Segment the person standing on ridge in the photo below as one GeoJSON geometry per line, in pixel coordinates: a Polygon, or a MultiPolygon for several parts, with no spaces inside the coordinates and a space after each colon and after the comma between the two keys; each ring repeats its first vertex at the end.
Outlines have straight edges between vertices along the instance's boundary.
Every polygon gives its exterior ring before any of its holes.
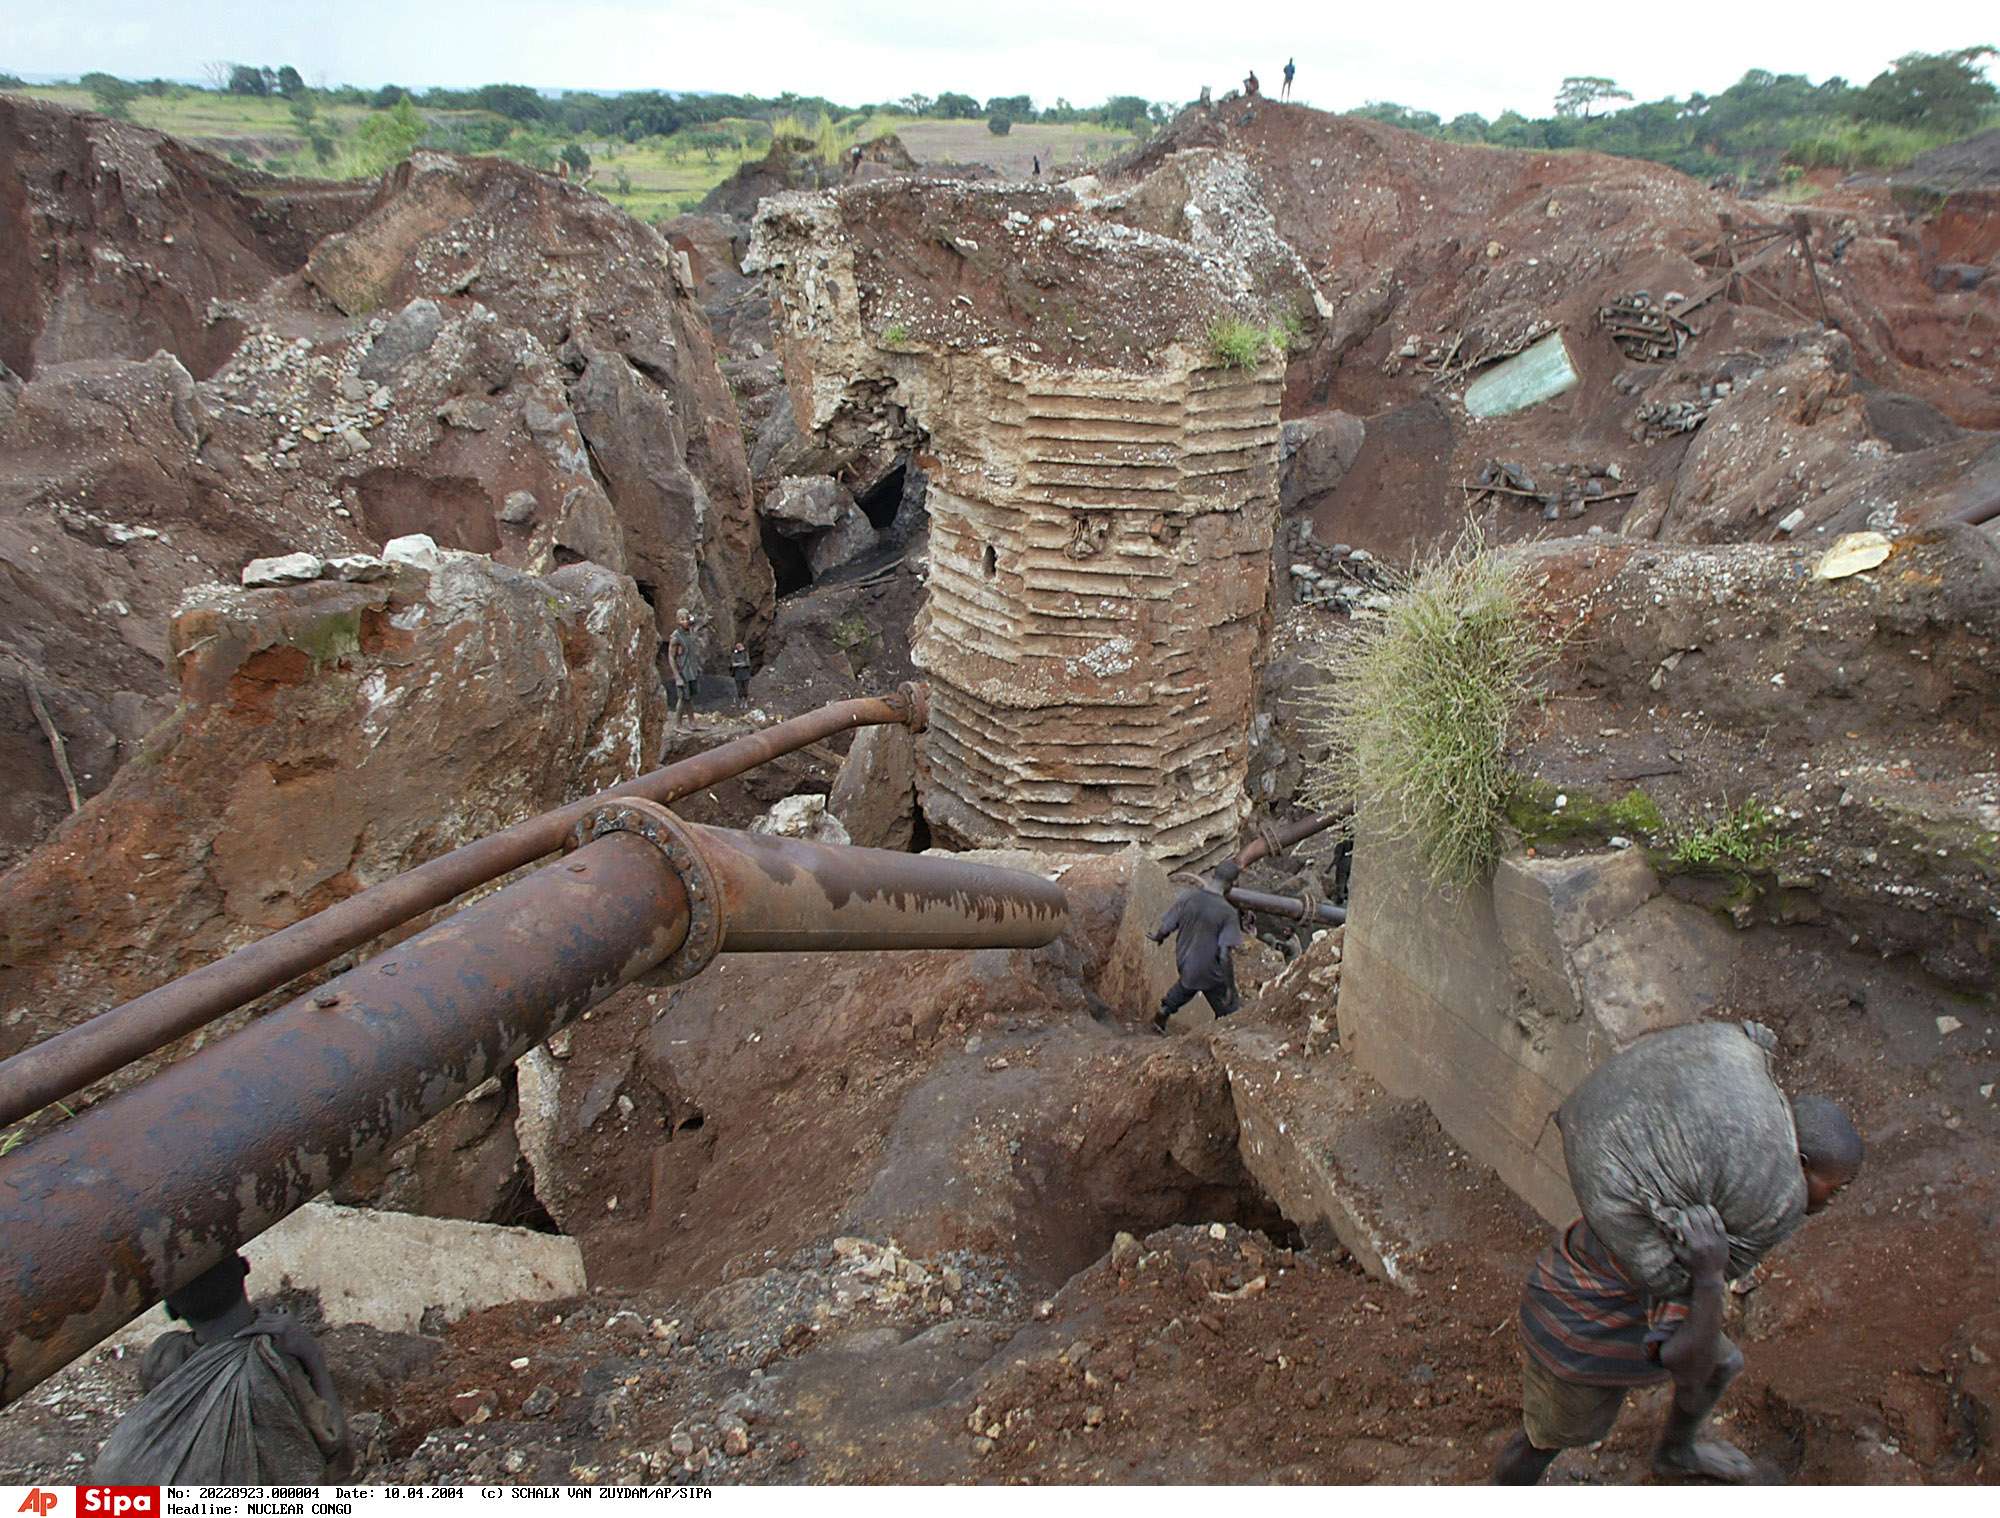
{"type": "Polygon", "coordinates": [[[1177,983],[1165,995],[1151,1025],[1157,1033],[1166,1033],[1168,1020],[1198,994],[1203,995],[1218,1019],[1229,1016],[1240,1007],[1231,953],[1243,940],[1239,914],[1223,895],[1241,871],[1232,857],[1215,866],[1202,883],[1183,892],[1150,936],[1152,943],[1162,943],[1170,933],[1176,935],[1177,983]]]}
{"type": "Polygon", "coordinates": [[[1289,100],[1291,93],[1295,72],[1295,60],[1289,58],[1283,70],[1283,81],[1281,91],[1281,99],[1289,100]]]}
{"type": "Polygon", "coordinates": [[[1244,95],[1253,100],[1259,97],[1261,85],[1253,68],[1247,74],[1243,84],[1244,95]]]}

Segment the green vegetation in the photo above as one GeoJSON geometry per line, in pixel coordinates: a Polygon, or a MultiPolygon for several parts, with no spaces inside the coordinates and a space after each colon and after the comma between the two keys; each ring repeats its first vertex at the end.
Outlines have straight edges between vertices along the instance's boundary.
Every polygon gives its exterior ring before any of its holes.
{"type": "Polygon", "coordinates": [[[910,333],[906,324],[899,322],[891,324],[882,331],[881,340],[885,346],[896,347],[903,345],[909,340],[910,333]]]}
{"type": "Polygon", "coordinates": [[[26,1129],[16,1128],[0,1134],[0,1157],[6,1156],[26,1140],[26,1129]]]}
{"type": "Polygon", "coordinates": [[[1664,853],[1669,866],[1683,870],[1706,870],[1741,874],[1766,873],[1776,865],[1781,841],[1780,814],[1756,800],[1746,800],[1714,821],[1675,832],[1664,853]]]}
{"type": "Polygon", "coordinates": [[[996,136],[1002,136],[1011,134],[1013,123],[1011,118],[996,115],[988,119],[987,126],[990,133],[996,136]]]}
{"type": "Polygon", "coordinates": [[[1305,800],[1315,810],[1355,809],[1385,836],[1411,843],[1434,886],[1459,888],[1484,878],[1498,856],[1499,834],[1513,781],[1505,756],[1509,729],[1548,653],[1526,613],[1515,577],[1473,533],[1419,567],[1380,619],[1356,622],[1345,641],[1319,662],[1321,678],[1305,725],[1315,740],[1329,745],[1329,759],[1306,777],[1305,800]]]}
{"type": "Polygon", "coordinates": [[[1623,795],[1606,800],[1578,791],[1563,792],[1547,782],[1517,778],[1510,787],[1504,803],[1505,820],[1524,844],[1535,847],[1583,841],[1602,843],[1615,836],[1648,841],[1665,835],[1665,821],[1657,804],[1645,790],[1635,787],[1623,795]]]}
{"type": "Polygon", "coordinates": [[[1291,330],[1282,323],[1266,328],[1247,323],[1235,318],[1226,317],[1217,320],[1211,327],[1208,336],[1210,355],[1215,362],[1224,367],[1246,369],[1254,368],[1268,356],[1280,357],[1289,351],[1293,338],[1291,330]]]}
{"type": "Polygon", "coordinates": [[[106,114],[182,138],[245,167],[296,177],[372,177],[418,148],[508,157],[547,171],[566,161],[573,177],[641,219],[658,220],[696,207],[707,193],[782,137],[806,144],[825,163],[837,165],[853,145],[895,131],[919,160],[988,161],[1024,175],[1034,154],[1045,163],[1101,162],[1168,117],[1168,106],[1125,96],[1088,109],[1062,101],[1040,112],[1025,94],[985,102],[954,92],[854,109],[813,97],[571,92],[555,97],[521,85],[498,84],[465,90],[415,90],[392,83],[368,92],[350,85],[312,90],[291,65],[225,63],[211,69],[208,88],[91,74],[71,85],[28,86],[13,75],[0,75],[0,87],[106,114]],[[1005,141],[989,136],[985,116],[1004,113],[1011,125],[1005,141]]]}
{"type": "Polygon", "coordinates": [[[1944,53],[1905,55],[1862,88],[1835,76],[1816,85],[1804,76],[1753,70],[1720,94],[1667,98],[1607,111],[1595,109],[1632,98],[1611,79],[1578,75],[1564,80],[1551,116],[1535,119],[1510,111],[1491,121],[1474,113],[1450,120],[1391,102],[1371,102],[1356,114],[1449,140],[1528,149],[1588,149],[1660,162],[1701,177],[1774,175],[1782,163],[1843,170],[1888,168],[2000,121],[2000,93],[1984,72],[1993,48],[1981,45],[1944,53]]]}

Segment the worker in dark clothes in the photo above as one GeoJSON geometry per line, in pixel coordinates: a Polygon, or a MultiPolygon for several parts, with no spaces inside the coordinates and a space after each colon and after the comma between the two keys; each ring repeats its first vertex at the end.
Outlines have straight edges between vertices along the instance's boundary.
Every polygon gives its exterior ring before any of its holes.
{"type": "Polygon", "coordinates": [[[1244,940],[1239,915],[1223,894],[1241,873],[1233,858],[1216,865],[1203,883],[1182,893],[1150,937],[1155,944],[1163,942],[1170,933],[1176,935],[1177,984],[1166,994],[1152,1024],[1156,1032],[1165,1033],[1169,1019],[1198,994],[1203,995],[1218,1019],[1228,1016],[1240,1007],[1231,953],[1244,940]]]}
{"type": "MultiPolygon", "coordinates": [[[[1663,1301],[1649,1296],[1580,1218],[1540,1256],[1528,1278],[1518,1318],[1523,1344],[1523,1424],[1498,1455],[1493,1479],[1499,1484],[1534,1484],[1562,1449],[1595,1445],[1611,1432],[1628,1389],[1671,1379],[1675,1393],[1653,1464],[1657,1473],[1743,1483],[1756,1475],[1752,1461],[1731,1443],[1699,1437],[1707,1418],[1744,1363],[1742,1352],[1720,1331],[1731,1241],[1713,1206],[1687,1208],[1677,1247],[1693,1281],[1687,1301],[1663,1301]]],[[[1862,1140],[1840,1108],[1825,1098],[1801,1095],[1792,1102],[1809,1214],[1820,1212],[1861,1169],[1862,1140]]]]}
{"type": "Polygon", "coordinates": [[[1281,91],[1281,98],[1286,100],[1290,98],[1295,72],[1295,60],[1289,59],[1283,69],[1283,79],[1281,91]]]}
{"type": "Polygon", "coordinates": [[[1254,69],[1247,74],[1243,83],[1243,90],[1246,97],[1253,99],[1258,98],[1260,91],[1260,83],[1254,69]]]}
{"type": "Polygon", "coordinates": [[[731,674],[735,684],[739,705],[747,702],[752,669],[751,661],[744,643],[738,642],[733,646],[730,661],[731,674]]]}

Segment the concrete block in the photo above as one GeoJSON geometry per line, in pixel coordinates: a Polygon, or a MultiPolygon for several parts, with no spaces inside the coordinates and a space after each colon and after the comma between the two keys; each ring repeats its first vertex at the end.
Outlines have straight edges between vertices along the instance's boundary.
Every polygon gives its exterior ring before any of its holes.
{"type": "Polygon", "coordinates": [[[1629,850],[1560,860],[1503,862],[1491,883],[1448,894],[1430,890],[1409,851],[1363,829],[1354,860],[1339,1015],[1342,1046],[1361,1068],[1395,1095],[1425,1100],[1447,1132],[1553,1223],[1576,1215],[1553,1113],[1570,1090],[1607,1057],[1647,1031],[1696,1019],[1714,1009],[1734,951],[1733,933],[1709,914],[1661,895],[1644,858],[1629,850]]]}
{"type": "MultiPolygon", "coordinates": [[[[557,1300],[582,1295],[587,1288],[580,1247],[568,1237],[479,1223],[309,1203],[242,1249],[252,1268],[246,1285],[253,1299],[290,1289],[316,1292],[328,1326],[361,1323],[387,1331],[416,1332],[433,1309],[449,1322],[477,1310],[512,1302],[557,1300]]],[[[110,1344],[144,1344],[173,1325],[161,1305],[106,1341],[110,1344]]]]}

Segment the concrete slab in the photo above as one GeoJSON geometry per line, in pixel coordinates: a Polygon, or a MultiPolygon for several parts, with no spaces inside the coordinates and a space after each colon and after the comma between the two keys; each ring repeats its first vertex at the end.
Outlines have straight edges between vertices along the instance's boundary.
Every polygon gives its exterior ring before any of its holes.
{"type": "MultiPolygon", "coordinates": [[[[252,1269],[246,1285],[253,1299],[290,1289],[316,1292],[329,1326],[359,1323],[390,1331],[416,1332],[433,1310],[449,1322],[473,1311],[510,1302],[555,1300],[583,1294],[587,1289],[581,1251],[573,1239],[517,1228],[311,1203],[243,1247],[252,1269]]],[[[173,1326],[163,1306],[157,1306],[105,1342],[110,1345],[141,1345],[173,1326]]]]}

